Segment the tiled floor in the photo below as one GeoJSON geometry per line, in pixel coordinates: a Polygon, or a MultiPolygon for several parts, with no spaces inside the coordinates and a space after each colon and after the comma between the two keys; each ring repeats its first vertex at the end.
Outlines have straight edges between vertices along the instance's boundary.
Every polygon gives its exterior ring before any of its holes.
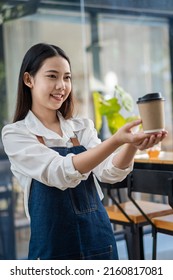
{"type": "MultiPolygon", "coordinates": [[[[162,260],[173,260],[173,236],[166,235],[158,233],[158,252],[157,259],[162,260]]],[[[28,243],[29,237],[29,233],[27,230],[17,234],[17,255],[18,259],[26,259],[27,257],[28,243]]],[[[144,237],[144,245],[145,259],[149,261],[152,257],[152,239],[151,232],[150,234],[146,234],[144,237]]],[[[126,260],[128,259],[125,241],[123,240],[121,241],[117,241],[117,245],[118,249],[119,257],[120,260],[126,260]]]]}
{"type": "MultiPolygon", "coordinates": [[[[160,260],[173,260],[173,236],[162,234],[159,233],[158,235],[158,239],[157,244],[158,242],[157,249],[157,259],[160,260]]],[[[150,260],[152,257],[152,235],[150,234],[146,234],[144,237],[144,250],[145,258],[146,260],[150,260]]],[[[128,259],[125,241],[123,240],[117,242],[118,251],[120,260],[126,260],[128,259]]]]}

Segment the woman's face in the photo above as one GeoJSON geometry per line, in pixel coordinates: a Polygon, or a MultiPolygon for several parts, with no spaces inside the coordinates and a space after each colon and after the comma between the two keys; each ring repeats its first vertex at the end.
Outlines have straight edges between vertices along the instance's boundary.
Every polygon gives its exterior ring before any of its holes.
{"type": "Polygon", "coordinates": [[[60,56],[55,56],[45,60],[40,68],[34,77],[30,75],[30,85],[27,85],[31,88],[32,102],[32,108],[31,108],[33,112],[44,112],[52,110],[55,111],[60,108],[63,103],[69,95],[71,91],[71,75],[70,66],[67,60],[60,56]]]}

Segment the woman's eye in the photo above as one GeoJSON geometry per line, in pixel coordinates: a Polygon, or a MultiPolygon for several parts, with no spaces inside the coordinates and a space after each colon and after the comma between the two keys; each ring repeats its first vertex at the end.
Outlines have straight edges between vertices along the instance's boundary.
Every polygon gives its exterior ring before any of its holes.
{"type": "Polygon", "coordinates": [[[49,78],[56,79],[56,75],[52,74],[48,75],[49,78]]]}
{"type": "Polygon", "coordinates": [[[70,80],[71,80],[71,76],[66,76],[65,79],[70,80]]]}

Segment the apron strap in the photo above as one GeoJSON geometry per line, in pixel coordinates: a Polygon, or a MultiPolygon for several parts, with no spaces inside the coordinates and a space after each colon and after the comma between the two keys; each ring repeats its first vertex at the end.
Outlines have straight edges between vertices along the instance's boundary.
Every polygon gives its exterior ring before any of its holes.
{"type": "MultiPolygon", "coordinates": [[[[71,142],[72,142],[73,146],[80,146],[80,144],[77,138],[70,138],[71,142]]],[[[37,138],[40,143],[45,145],[45,143],[42,136],[40,136],[36,135],[37,138]]]]}
{"type": "Polygon", "coordinates": [[[73,146],[80,146],[80,144],[77,138],[75,136],[74,138],[70,138],[71,142],[72,142],[73,146]]]}
{"type": "Polygon", "coordinates": [[[40,143],[45,145],[45,143],[42,136],[40,136],[36,135],[37,138],[40,143]]]}

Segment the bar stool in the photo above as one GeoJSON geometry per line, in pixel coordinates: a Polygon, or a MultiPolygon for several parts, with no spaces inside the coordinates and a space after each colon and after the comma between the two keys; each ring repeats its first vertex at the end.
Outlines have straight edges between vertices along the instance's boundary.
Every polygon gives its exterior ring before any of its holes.
{"type": "Polygon", "coordinates": [[[152,225],[151,218],[163,215],[173,214],[173,210],[170,205],[161,203],[154,202],[143,200],[137,200],[133,197],[133,193],[156,194],[164,195],[168,196],[168,189],[170,192],[170,188],[165,188],[165,184],[170,182],[168,180],[172,175],[173,177],[173,172],[146,170],[134,169],[127,177],[123,182],[114,185],[112,188],[110,185],[107,191],[108,197],[110,197],[112,201],[112,205],[104,206],[107,212],[110,219],[111,223],[116,224],[120,224],[125,226],[126,237],[128,254],[130,259],[144,259],[143,240],[144,226],[148,225],[152,225]],[[117,187],[118,188],[126,188],[128,192],[128,196],[129,200],[121,203],[113,196],[112,190],[117,187]]]}
{"type": "Polygon", "coordinates": [[[153,218],[152,219],[152,223],[154,224],[153,231],[153,246],[152,259],[155,260],[157,259],[157,233],[161,233],[171,235],[173,235],[173,214],[171,215],[172,214],[164,216],[153,218]]]}

